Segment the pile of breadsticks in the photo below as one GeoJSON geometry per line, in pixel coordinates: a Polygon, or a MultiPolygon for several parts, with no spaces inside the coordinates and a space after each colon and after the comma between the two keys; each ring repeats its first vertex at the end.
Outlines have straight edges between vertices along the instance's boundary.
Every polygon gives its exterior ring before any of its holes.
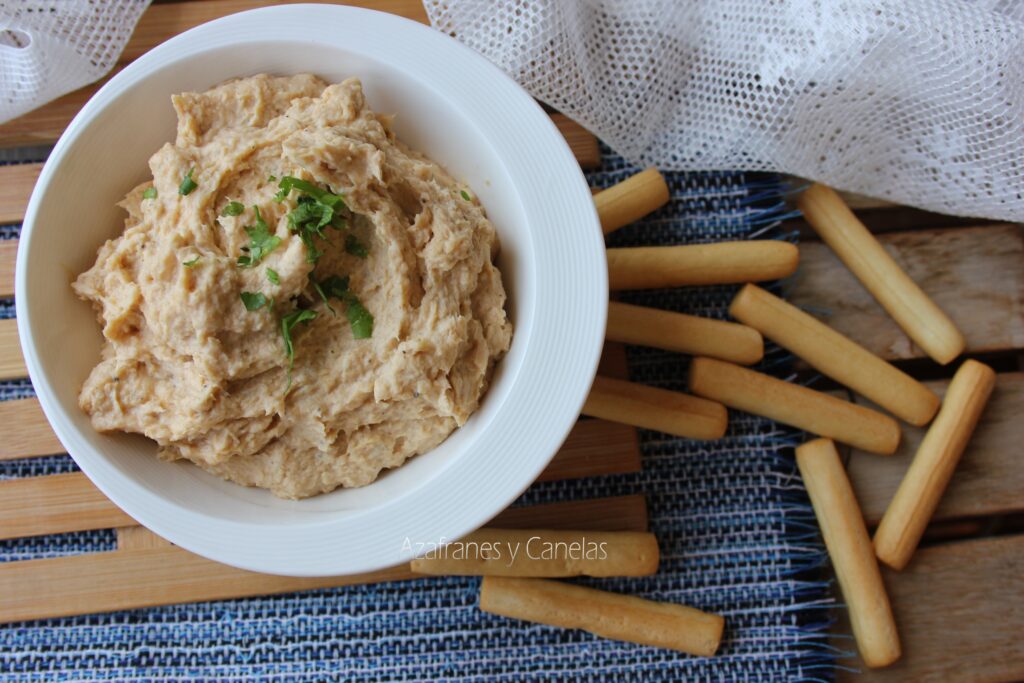
{"type": "MultiPolygon", "coordinates": [[[[983,364],[967,359],[956,373],[943,400],[918,381],[810,315],[752,283],[786,277],[798,268],[798,247],[775,239],[697,245],[608,249],[609,286],[612,291],[714,284],[745,284],[729,307],[736,324],[610,301],[606,339],[692,354],[688,394],[597,376],[583,414],[694,439],[718,439],[726,433],[729,407],[763,416],[821,437],[797,447],[795,455],[844,596],[861,657],[869,667],[886,666],[900,657],[900,644],[877,559],[899,571],[908,563],[970,437],[994,385],[994,372],[983,364]],[[833,441],[880,454],[894,454],[902,437],[897,418],[917,427],[932,423],[872,541],[833,441]],[[799,357],[816,370],[875,403],[888,414],[743,367],[762,360],[765,337],[799,357]]],[[[576,576],[642,576],[657,572],[657,540],[648,533],[517,531],[484,528],[466,538],[458,556],[433,556],[414,561],[413,570],[433,574],[482,575],[480,609],[506,616],[589,631],[602,636],[670,648],[707,657],[718,649],[725,620],[682,605],[660,603],[542,579],[576,576]],[[564,552],[543,555],[512,548],[563,548],[564,552]]],[[[902,270],[832,190],[816,184],[801,194],[798,204],[810,224],[916,344],[941,365],[949,363],[964,350],[964,338],[949,319],[902,270]]],[[[658,171],[650,168],[594,196],[605,234],[636,220],[669,201],[668,188],[658,171]]]]}

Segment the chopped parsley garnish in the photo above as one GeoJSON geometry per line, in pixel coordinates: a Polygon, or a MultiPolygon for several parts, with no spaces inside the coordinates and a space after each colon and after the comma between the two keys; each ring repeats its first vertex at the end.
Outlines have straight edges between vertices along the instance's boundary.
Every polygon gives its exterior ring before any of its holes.
{"type": "Polygon", "coordinates": [[[266,270],[266,274],[267,278],[272,284],[276,285],[280,285],[280,279],[278,273],[273,269],[268,267],[266,270]]]}
{"type": "Polygon", "coordinates": [[[365,339],[372,336],[373,324],[374,320],[372,315],[354,294],[349,291],[349,278],[334,275],[319,283],[314,283],[314,287],[323,299],[326,305],[333,311],[328,302],[329,296],[343,301],[346,307],[346,316],[350,324],[354,339],[365,339]]]}
{"type": "Polygon", "coordinates": [[[153,199],[157,198],[158,194],[157,190],[155,186],[151,186],[145,190],[142,195],[142,199],[153,199]]]}
{"type": "Polygon", "coordinates": [[[296,206],[288,215],[289,226],[291,231],[299,236],[306,248],[307,262],[315,263],[323,253],[316,245],[314,238],[324,239],[323,229],[328,226],[339,228],[343,226],[344,217],[343,212],[348,210],[341,195],[332,193],[310,182],[291,176],[284,176],[278,186],[280,191],[273,197],[276,202],[282,202],[293,189],[300,193],[296,206]]]}
{"type": "Polygon", "coordinates": [[[248,311],[256,311],[267,305],[268,301],[265,295],[260,292],[252,292],[242,291],[240,294],[240,298],[248,311]]]}
{"type": "Polygon", "coordinates": [[[354,339],[365,339],[371,337],[373,328],[373,317],[360,301],[355,296],[350,294],[346,299],[346,314],[350,324],[354,339]]]}
{"type": "Polygon", "coordinates": [[[277,177],[272,174],[268,176],[267,181],[272,183],[277,181],[277,177]]]}
{"type": "Polygon", "coordinates": [[[243,213],[244,209],[244,205],[237,201],[230,201],[224,208],[221,213],[221,216],[237,216],[243,213]]]}
{"type": "Polygon", "coordinates": [[[190,260],[182,262],[182,265],[187,268],[191,268],[195,266],[200,261],[200,257],[196,256],[190,260]]]}
{"type": "Polygon", "coordinates": [[[471,201],[471,197],[464,189],[459,191],[463,199],[467,201],[471,201]]]}
{"type": "Polygon", "coordinates": [[[359,258],[364,259],[368,256],[368,248],[360,242],[356,236],[350,233],[346,236],[345,245],[346,252],[359,258]]]}
{"type": "Polygon", "coordinates": [[[288,196],[291,190],[295,189],[306,194],[318,202],[331,207],[346,208],[342,195],[335,194],[323,189],[308,181],[291,176],[284,176],[279,183],[279,192],[275,195],[274,199],[279,202],[288,196]]]}
{"type": "Polygon", "coordinates": [[[195,168],[191,168],[184,176],[179,186],[179,195],[187,196],[197,188],[197,184],[192,177],[195,168]]]}
{"type": "MultiPolygon", "coordinates": [[[[294,327],[300,323],[308,322],[316,318],[317,314],[315,311],[306,309],[296,309],[281,318],[281,331],[286,350],[286,354],[289,360],[289,373],[294,364],[294,348],[291,334],[294,327]]],[[[290,385],[290,375],[289,377],[289,387],[290,385]]]]}
{"type": "Polygon", "coordinates": [[[280,244],[281,239],[270,232],[267,223],[262,219],[258,206],[253,206],[256,217],[256,223],[252,226],[247,226],[243,228],[252,241],[247,247],[241,248],[248,253],[238,257],[237,265],[241,267],[254,267],[263,259],[265,255],[273,251],[280,244]]]}

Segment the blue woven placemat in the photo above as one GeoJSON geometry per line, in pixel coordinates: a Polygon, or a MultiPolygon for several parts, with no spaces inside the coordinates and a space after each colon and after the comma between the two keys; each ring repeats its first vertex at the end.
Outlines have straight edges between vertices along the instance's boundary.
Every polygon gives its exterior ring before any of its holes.
{"type": "MultiPolygon", "coordinates": [[[[516,505],[639,493],[647,496],[651,527],[661,543],[662,565],[656,577],[588,582],[609,589],[693,606],[727,616],[726,635],[718,657],[704,660],[654,648],[599,639],[585,633],[514,621],[480,613],[476,578],[431,579],[323,590],[271,597],[174,606],[0,626],[0,678],[5,681],[94,680],[250,680],[291,681],[337,679],[372,681],[457,680],[505,681],[546,680],[830,681],[833,677],[836,652],[827,644],[828,610],[833,607],[828,580],[820,574],[826,556],[790,450],[796,436],[773,422],[732,411],[728,437],[714,443],[693,442],[641,430],[643,470],[639,473],[533,485],[516,505]]],[[[778,225],[786,216],[779,178],[718,172],[667,174],[673,196],[671,203],[639,224],[612,234],[610,245],[679,244],[759,237],[785,238],[778,225]]],[[[115,549],[114,533],[103,531],[0,542],[0,562],[115,549]]],[[[706,287],[631,293],[625,301],[722,318],[735,287],[706,287]]],[[[631,347],[628,351],[633,380],[672,389],[685,389],[688,360],[678,354],[631,347]]],[[[0,479],[76,470],[67,455],[0,463],[0,479]]],[[[588,176],[593,186],[609,186],[635,171],[605,148],[603,167],[588,176]]],[[[0,382],[0,401],[33,395],[30,383],[0,382]]],[[[784,375],[789,359],[771,347],[761,368],[784,375]]],[[[17,226],[0,228],[0,238],[17,237],[17,226]]],[[[0,304],[0,317],[14,316],[8,300],[0,304]]]]}

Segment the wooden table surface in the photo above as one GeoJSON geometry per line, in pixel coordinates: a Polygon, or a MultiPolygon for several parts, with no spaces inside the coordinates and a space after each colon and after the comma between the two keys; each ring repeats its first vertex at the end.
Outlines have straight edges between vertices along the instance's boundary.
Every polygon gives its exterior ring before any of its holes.
{"type": "MultiPolygon", "coordinates": [[[[967,338],[967,356],[985,361],[998,371],[997,389],[913,562],[901,573],[884,570],[904,646],[903,658],[890,669],[839,675],[839,680],[1004,682],[1024,680],[1024,250],[1024,227],[943,216],[853,196],[848,200],[896,259],[956,322],[967,338]]],[[[0,567],[0,621],[293,590],[312,585],[334,585],[354,579],[298,580],[239,572],[183,552],[144,530],[102,497],[80,474],[0,482],[0,538],[85,529],[119,528],[119,550],[87,556],[7,563],[0,567]],[[111,590],[101,578],[120,580],[162,566],[168,582],[155,595],[153,582],[111,590]],[[184,583],[172,577],[192,576],[184,583]]],[[[792,228],[801,231],[801,267],[788,292],[791,300],[814,311],[827,311],[829,324],[942,392],[957,364],[943,368],[927,360],[801,220],[793,220],[792,228]]],[[[633,430],[592,420],[593,426],[579,427],[544,477],[567,478],[636,470],[640,464],[633,430]]],[[[241,10],[275,3],[259,0],[158,1],[145,12],[119,63],[123,65],[169,37],[198,24],[241,10]]],[[[904,444],[894,457],[848,452],[848,470],[869,524],[876,525],[908,464],[922,431],[904,426],[904,444]]],[[[581,504],[539,506],[502,521],[508,524],[618,524],[621,528],[646,529],[644,498],[632,496],[581,504]]],[[[9,432],[0,443],[0,460],[63,452],[33,399],[0,403],[0,420],[9,432]]],[[[0,148],[51,144],[99,84],[76,91],[0,127],[0,148]]],[[[0,223],[20,222],[39,165],[0,166],[0,223]]],[[[0,379],[25,377],[14,321],[0,321],[0,379]]],[[[591,135],[561,116],[556,119],[584,167],[598,163],[596,142],[591,135]]],[[[338,3],[368,6],[426,22],[418,0],[380,0],[376,2],[338,3]]],[[[12,295],[15,240],[0,242],[0,297],[12,295]]],[[[609,344],[604,361],[606,374],[624,374],[622,348],[609,344]]],[[[353,580],[405,579],[405,568],[353,580]]],[[[837,647],[853,649],[850,640],[836,639],[837,647]]],[[[856,657],[843,664],[859,667],[856,657]]],[[[844,628],[840,611],[837,632],[844,628]]]]}

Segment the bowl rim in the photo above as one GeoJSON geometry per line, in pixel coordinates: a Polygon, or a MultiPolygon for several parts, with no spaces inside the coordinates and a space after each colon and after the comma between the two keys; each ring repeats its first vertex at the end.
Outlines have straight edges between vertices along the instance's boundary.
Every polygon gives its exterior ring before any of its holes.
{"type": "Polygon", "coordinates": [[[395,47],[386,64],[420,77],[434,89],[436,59],[446,58],[445,93],[476,123],[485,110],[469,83],[487,83],[488,100],[501,100],[504,135],[492,122],[487,139],[500,153],[530,220],[529,238],[548,241],[532,253],[539,290],[547,297],[535,315],[529,346],[506,398],[480,437],[500,428],[511,445],[491,434],[487,444],[514,458],[487,457],[491,471],[482,479],[482,458],[457,457],[432,477],[433,486],[421,486],[365,514],[376,513],[374,536],[403,536],[433,543],[455,539],[479,527],[515,500],[547,466],[575,423],[597,369],[604,338],[607,297],[604,240],[589,189],[571,149],[548,116],[526,91],[482,56],[448,36],[414,21],[370,9],[310,4],[266,7],[230,15],[186,31],[138,58],[105,84],[75,116],[46,161],[26,209],[16,266],[16,308],[19,336],[29,374],[42,408],[60,441],[92,482],[131,517],[173,543],[209,559],[252,571],[293,576],[347,575],[382,569],[411,559],[417,551],[374,545],[370,533],[353,531],[352,516],[332,520],[330,513],[304,524],[254,526],[192,510],[156,494],[113,465],[103,452],[89,444],[60,406],[49,372],[34,343],[34,319],[28,297],[28,255],[32,248],[36,217],[56,170],[93,119],[150,72],[209,51],[253,42],[301,40],[334,45],[372,45],[379,50],[395,47]],[[428,495],[443,482],[470,493],[458,506],[446,507],[428,495]],[[400,44],[431,50],[433,68],[415,60],[400,44]],[[311,24],[332,27],[327,40],[300,31],[311,24]],[[559,262],[570,255],[576,263],[574,274],[558,273],[559,262]],[[427,519],[445,528],[430,530],[427,519]]]}

